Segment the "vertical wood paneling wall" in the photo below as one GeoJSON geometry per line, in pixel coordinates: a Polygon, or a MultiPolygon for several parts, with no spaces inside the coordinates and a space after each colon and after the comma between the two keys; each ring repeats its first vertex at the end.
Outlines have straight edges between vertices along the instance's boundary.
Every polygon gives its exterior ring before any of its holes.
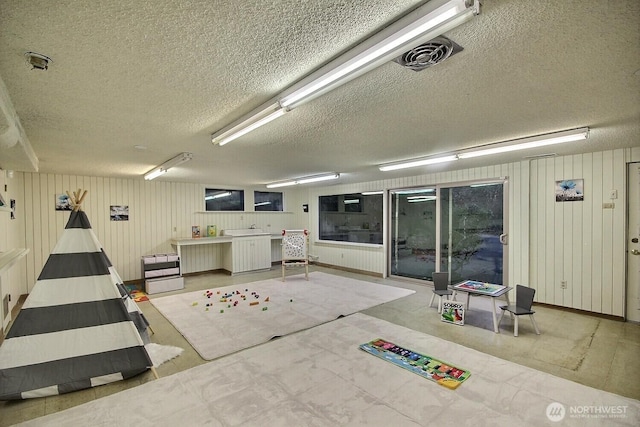
{"type": "MultiPolygon", "coordinates": [[[[306,219],[302,212],[300,191],[284,192],[285,209],[292,207],[290,212],[204,212],[204,189],[206,185],[156,181],[149,182],[140,180],[28,173],[15,175],[25,184],[21,195],[25,225],[25,245],[32,250],[27,257],[26,276],[26,285],[18,294],[30,292],[43,266],[62,233],[69,217],[69,211],[54,211],[55,195],[80,188],[90,191],[83,205],[94,231],[123,280],[136,280],[142,278],[140,257],[149,254],[174,252],[169,239],[191,237],[191,227],[198,224],[204,231],[207,225],[216,225],[219,230],[254,226],[276,233],[285,228],[300,228],[306,224],[306,219]],[[111,205],[129,205],[129,221],[110,221],[109,210],[111,205]]],[[[183,272],[187,273],[222,268],[221,245],[201,245],[185,249],[182,262],[183,272]]],[[[253,202],[253,189],[245,189],[246,207],[253,202]]]]}
{"type": "MultiPolygon", "coordinates": [[[[147,254],[173,252],[169,242],[171,238],[190,237],[192,225],[217,225],[218,229],[246,228],[252,225],[276,233],[285,228],[311,230],[311,252],[322,263],[379,274],[387,275],[386,255],[384,247],[317,242],[318,196],[325,195],[461,182],[479,179],[508,177],[508,229],[509,235],[507,277],[509,285],[524,284],[535,288],[538,302],[620,316],[624,315],[626,211],[626,162],[640,161],[640,147],[522,162],[347,185],[340,185],[285,191],[285,213],[246,212],[220,213],[203,213],[204,185],[63,175],[18,173],[10,180],[0,173],[0,185],[7,181],[9,191],[2,196],[17,200],[17,220],[10,221],[8,213],[0,213],[0,251],[22,246],[31,249],[26,259],[0,278],[4,293],[12,293],[14,304],[19,295],[30,291],[52,249],[63,231],[70,212],[55,212],[54,195],[78,188],[90,190],[84,206],[94,230],[123,280],[141,279],[140,257],[147,254]],[[554,181],[570,178],[585,180],[585,201],[555,203],[554,181]],[[130,221],[116,222],[109,219],[109,205],[129,205],[130,221]],[[614,209],[603,209],[602,204],[612,202],[609,196],[612,189],[619,190],[614,209]],[[309,203],[309,213],[303,213],[302,205],[309,203]],[[563,281],[567,281],[567,289],[560,288],[563,281]]],[[[222,268],[221,245],[202,245],[186,249],[183,258],[183,271],[187,273],[222,268]]],[[[272,259],[277,258],[277,245],[272,244],[272,259]]],[[[247,201],[254,189],[244,189],[247,201]]]]}
{"type": "Polygon", "coordinates": [[[626,264],[626,163],[636,157],[633,150],[616,150],[532,161],[530,187],[531,195],[530,224],[531,246],[531,286],[537,289],[536,299],[544,303],[619,316],[624,316],[626,264]],[[584,202],[556,202],[554,195],[555,182],[564,179],[584,179],[584,202]],[[605,209],[602,203],[615,203],[614,209],[605,209]],[[617,200],[610,199],[611,190],[617,190],[617,200]],[[566,281],[566,290],[561,286],[566,281]]]}

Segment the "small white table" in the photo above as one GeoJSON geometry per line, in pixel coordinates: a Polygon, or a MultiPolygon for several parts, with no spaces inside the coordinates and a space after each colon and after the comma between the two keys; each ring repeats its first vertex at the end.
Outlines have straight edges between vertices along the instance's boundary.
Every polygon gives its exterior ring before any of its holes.
{"type": "Polygon", "coordinates": [[[478,296],[490,297],[492,301],[492,314],[494,329],[494,333],[499,333],[498,326],[498,321],[496,315],[496,298],[500,297],[504,295],[508,306],[510,303],[508,294],[512,287],[476,281],[471,280],[467,280],[449,287],[453,290],[452,300],[455,300],[457,292],[463,292],[467,294],[467,302],[466,307],[469,311],[469,300],[471,295],[478,296]]]}

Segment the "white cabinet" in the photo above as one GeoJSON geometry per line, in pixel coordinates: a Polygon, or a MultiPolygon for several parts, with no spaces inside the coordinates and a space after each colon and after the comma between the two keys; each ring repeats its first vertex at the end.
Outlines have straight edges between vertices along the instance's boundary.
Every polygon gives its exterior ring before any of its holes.
{"type": "Polygon", "coordinates": [[[270,235],[260,235],[258,236],[234,236],[231,245],[228,245],[223,251],[223,264],[224,268],[233,274],[251,271],[269,269],[271,268],[271,239],[270,235]]]}

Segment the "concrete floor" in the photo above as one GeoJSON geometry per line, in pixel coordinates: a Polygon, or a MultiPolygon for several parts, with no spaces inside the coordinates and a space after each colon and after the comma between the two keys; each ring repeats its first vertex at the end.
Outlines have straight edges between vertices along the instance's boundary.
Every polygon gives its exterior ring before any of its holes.
{"type": "MultiPolygon", "coordinates": [[[[512,321],[505,316],[499,335],[493,332],[489,298],[473,298],[463,327],[441,322],[436,308],[427,307],[432,294],[429,284],[408,281],[399,283],[402,287],[415,290],[415,294],[363,311],[363,313],[403,326],[439,337],[485,353],[599,389],[640,400],[640,382],[636,379],[640,366],[640,325],[612,320],[545,307],[535,307],[537,321],[542,335],[536,335],[531,323],[526,317],[521,319],[519,336],[514,338],[512,321]]],[[[154,380],[150,371],[132,379],[64,395],[22,401],[0,402],[0,426],[7,426],[56,412],[154,380]]],[[[156,371],[163,377],[206,363],[167,320],[147,301],[138,305],[148,318],[155,333],[152,337],[153,342],[181,347],[185,350],[182,355],[160,366],[156,371]]],[[[280,276],[280,268],[272,268],[271,271],[233,276],[222,273],[214,273],[186,277],[184,292],[188,292],[262,280],[280,276]]],[[[391,285],[399,285],[398,280],[389,280],[313,266],[313,270],[391,285]]],[[[144,404],[142,398],[140,402],[130,402],[133,410],[137,404],[144,404]]],[[[166,296],[172,293],[163,293],[156,296],[166,296]]]]}

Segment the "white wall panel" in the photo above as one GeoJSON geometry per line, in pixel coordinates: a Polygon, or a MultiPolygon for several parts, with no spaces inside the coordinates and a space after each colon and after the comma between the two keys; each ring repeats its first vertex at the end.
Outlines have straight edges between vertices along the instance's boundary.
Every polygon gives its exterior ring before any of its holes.
{"type": "Polygon", "coordinates": [[[537,160],[532,161],[531,170],[531,286],[537,289],[536,301],[617,316],[623,316],[625,276],[625,208],[626,204],[625,185],[625,159],[632,155],[631,150],[611,151],[537,160]],[[554,191],[555,182],[564,179],[584,179],[584,201],[572,202],[555,202],[554,191]],[[618,199],[610,200],[610,192],[615,189],[618,193],[618,199]],[[615,202],[615,209],[604,208],[602,204],[615,202]],[[566,290],[561,286],[566,281],[566,290]]]}

